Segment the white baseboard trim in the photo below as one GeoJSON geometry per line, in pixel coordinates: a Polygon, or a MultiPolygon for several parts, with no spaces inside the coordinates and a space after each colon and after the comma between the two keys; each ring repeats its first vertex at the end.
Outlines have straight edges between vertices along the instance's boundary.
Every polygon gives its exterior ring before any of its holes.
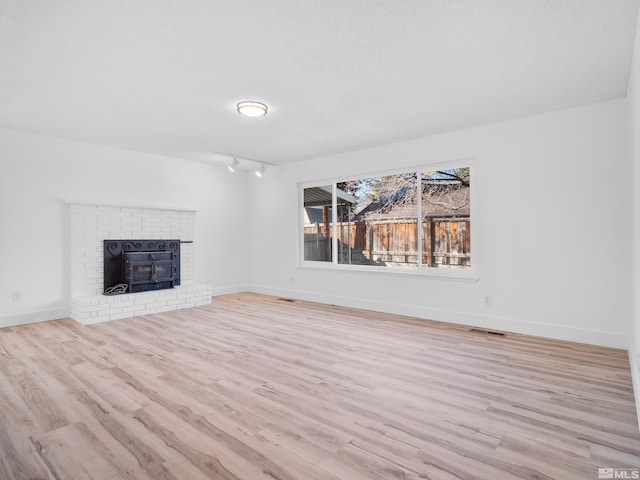
{"type": "Polygon", "coordinates": [[[62,307],[54,309],[20,313],[0,315],[0,328],[22,325],[65,318],[69,317],[69,307],[62,307]]]}
{"type": "MultiPolygon", "coordinates": [[[[636,404],[640,410],[640,377],[638,353],[630,342],[627,334],[588,329],[584,329],[511,318],[440,309],[416,305],[385,302],[377,300],[331,295],[251,284],[240,284],[213,288],[213,296],[245,292],[251,292],[303,300],[395,314],[484,328],[545,337],[629,350],[630,362],[632,369],[636,399],[636,404]]],[[[55,309],[4,315],[0,315],[0,328],[70,317],[69,307],[55,309]]]]}
{"type": "Polygon", "coordinates": [[[632,339],[629,343],[628,351],[630,367],[631,371],[632,379],[638,423],[640,429],[640,364],[639,353],[632,339]]]}
{"type": "Polygon", "coordinates": [[[519,319],[433,308],[425,306],[387,302],[371,299],[367,299],[329,295],[316,292],[301,291],[270,287],[261,285],[248,285],[247,289],[251,292],[348,307],[401,315],[484,328],[582,343],[622,349],[629,349],[628,334],[597,330],[585,329],[519,319]]]}
{"type": "Polygon", "coordinates": [[[249,291],[249,286],[246,284],[239,284],[241,285],[236,285],[221,287],[213,287],[213,296],[225,295],[230,294],[240,293],[249,291]]]}

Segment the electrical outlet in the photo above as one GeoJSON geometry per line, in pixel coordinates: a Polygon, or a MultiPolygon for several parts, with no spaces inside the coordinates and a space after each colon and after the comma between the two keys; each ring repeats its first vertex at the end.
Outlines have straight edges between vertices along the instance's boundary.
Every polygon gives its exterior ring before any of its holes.
{"type": "Polygon", "coordinates": [[[484,302],[485,306],[491,306],[492,304],[492,297],[490,296],[485,296],[484,298],[484,302]]]}
{"type": "Polygon", "coordinates": [[[18,291],[14,291],[12,294],[12,298],[13,302],[18,302],[22,301],[22,292],[18,291]]]}

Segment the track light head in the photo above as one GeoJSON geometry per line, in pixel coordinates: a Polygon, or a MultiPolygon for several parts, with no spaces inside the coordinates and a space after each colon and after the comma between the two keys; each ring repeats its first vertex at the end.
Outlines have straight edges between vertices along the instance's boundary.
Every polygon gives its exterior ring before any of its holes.
{"type": "Polygon", "coordinates": [[[228,166],[229,171],[231,172],[235,172],[239,166],[239,160],[238,162],[237,158],[234,158],[232,163],[228,166]]]}

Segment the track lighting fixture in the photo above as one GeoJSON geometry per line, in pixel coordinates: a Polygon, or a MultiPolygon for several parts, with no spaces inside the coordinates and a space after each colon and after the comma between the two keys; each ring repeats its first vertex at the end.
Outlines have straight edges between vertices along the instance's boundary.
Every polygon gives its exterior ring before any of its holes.
{"type": "Polygon", "coordinates": [[[234,158],[232,163],[228,166],[229,171],[231,172],[235,172],[235,170],[237,170],[240,164],[236,157],[234,158]]]}
{"type": "MultiPolygon", "coordinates": [[[[259,162],[255,160],[251,159],[244,158],[243,163],[249,162],[249,163],[257,166],[253,170],[258,177],[263,177],[265,173],[267,165],[272,165],[264,162],[259,162]]],[[[232,161],[227,167],[229,171],[233,173],[240,169],[241,164],[237,157],[233,157],[232,161]]],[[[248,170],[247,168],[243,168],[243,170],[248,170]]]]}

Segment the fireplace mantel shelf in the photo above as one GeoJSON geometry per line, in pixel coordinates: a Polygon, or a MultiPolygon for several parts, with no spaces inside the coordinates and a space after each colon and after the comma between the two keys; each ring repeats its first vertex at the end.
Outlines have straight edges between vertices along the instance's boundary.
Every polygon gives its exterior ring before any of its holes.
{"type": "Polygon", "coordinates": [[[101,202],[88,200],[83,200],[67,199],[64,204],[71,205],[113,208],[135,208],[151,210],[185,212],[196,213],[198,210],[192,207],[182,206],[149,205],[141,204],[110,203],[106,204],[101,202]]]}

